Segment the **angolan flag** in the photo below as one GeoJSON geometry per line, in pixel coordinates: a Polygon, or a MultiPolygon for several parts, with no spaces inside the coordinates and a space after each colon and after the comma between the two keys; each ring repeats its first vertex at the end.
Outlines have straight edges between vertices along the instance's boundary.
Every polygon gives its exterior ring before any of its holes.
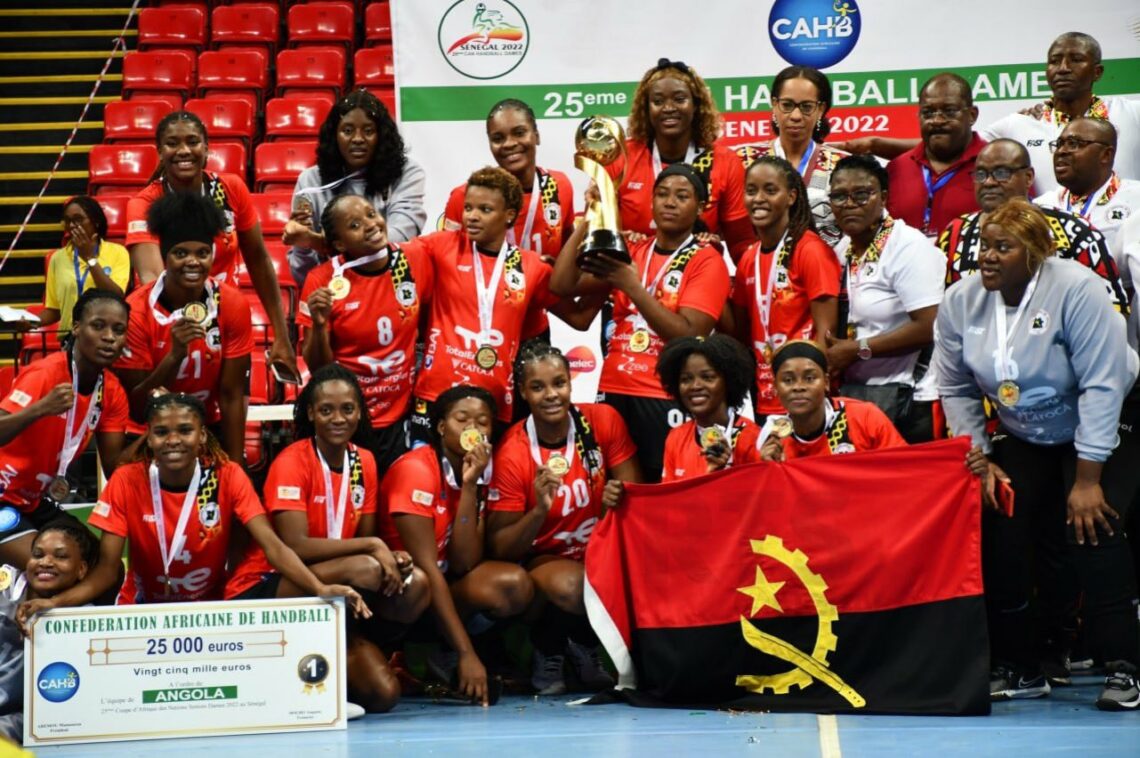
{"type": "Polygon", "coordinates": [[[620,694],[634,704],[710,706],[823,712],[985,714],[990,711],[988,646],[980,558],[980,486],[964,465],[969,442],[961,438],[912,447],[739,467],[717,474],[669,484],[627,486],[625,502],[594,529],[586,556],[586,604],[590,621],[618,668],[620,694]]]}

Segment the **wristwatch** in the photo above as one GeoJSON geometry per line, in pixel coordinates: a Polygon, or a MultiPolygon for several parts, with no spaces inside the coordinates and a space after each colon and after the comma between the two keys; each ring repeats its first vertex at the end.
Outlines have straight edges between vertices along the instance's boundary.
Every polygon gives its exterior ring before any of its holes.
{"type": "Polygon", "coordinates": [[[861,360],[869,360],[872,356],[872,351],[867,338],[862,338],[858,340],[857,357],[861,360]]]}
{"type": "Polygon", "coordinates": [[[86,264],[87,264],[89,268],[95,268],[99,266],[99,262],[97,257],[93,257],[86,260],[86,264]]]}

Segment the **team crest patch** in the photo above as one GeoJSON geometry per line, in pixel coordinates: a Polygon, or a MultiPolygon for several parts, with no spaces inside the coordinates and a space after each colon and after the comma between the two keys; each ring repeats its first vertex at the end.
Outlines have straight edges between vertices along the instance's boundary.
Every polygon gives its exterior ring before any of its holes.
{"type": "Polygon", "coordinates": [[[1048,329],[1050,321],[1049,313],[1042,308],[1034,314],[1030,322],[1029,331],[1032,334],[1040,334],[1044,332],[1048,329]]]}
{"type": "Polygon", "coordinates": [[[363,507],[365,498],[365,488],[361,485],[353,485],[351,493],[352,505],[355,510],[359,510],[363,507]]]}
{"type": "Polygon", "coordinates": [[[208,348],[212,351],[221,351],[221,346],[220,329],[216,326],[207,331],[205,341],[208,348]]]}
{"type": "Polygon", "coordinates": [[[860,274],[860,278],[874,278],[877,274],[877,263],[873,261],[864,264],[861,269],[860,274]]]}
{"type": "Polygon", "coordinates": [[[544,217],[548,225],[553,227],[559,225],[561,220],[561,210],[559,205],[555,204],[551,204],[544,206],[544,217]]]}
{"type": "Polygon", "coordinates": [[[1129,214],[1128,209],[1118,207],[1110,209],[1109,218],[1114,221],[1120,221],[1125,219],[1129,214]]]}
{"type": "Polygon", "coordinates": [[[413,282],[402,282],[396,289],[395,296],[398,303],[403,307],[408,307],[416,302],[416,290],[413,282]]]}
{"type": "Polygon", "coordinates": [[[850,443],[840,443],[834,448],[833,455],[856,453],[856,449],[854,445],[850,443]]]}
{"type": "Polygon", "coordinates": [[[662,289],[667,292],[672,293],[676,293],[680,287],[682,279],[682,273],[679,271],[671,271],[666,274],[662,282],[662,289]]]}
{"type": "Polygon", "coordinates": [[[776,280],[775,284],[777,288],[782,289],[787,288],[789,281],[788,270],[782,266],[778,268],[776,275],[776,280]]]}
{"type": "Polygon", "coordinates": [[[525,288],[525,276],[519,271],[513,269],[505,273],[507,285],[512,291],[519,291],[525,288]]]}
{"type": "Polygon", "coordinates": [[[220,521],[220,508],[216,502],[207,502],[198,504],[198,516],[200,524],[207,529],[212,529],[218,525],[220,521]]]}

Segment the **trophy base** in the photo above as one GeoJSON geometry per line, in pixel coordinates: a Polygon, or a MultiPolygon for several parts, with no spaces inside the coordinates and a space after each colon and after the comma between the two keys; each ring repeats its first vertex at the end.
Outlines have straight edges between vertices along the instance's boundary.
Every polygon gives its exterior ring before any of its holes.
{"type": "Polygon", "coordinates": [[[578,253],[578,259],[594,255],[605,254],[624,263],[630,263],[632,259],[624,239],[621,234],[609,229],[597,229],[590,232],[578,253]]]}

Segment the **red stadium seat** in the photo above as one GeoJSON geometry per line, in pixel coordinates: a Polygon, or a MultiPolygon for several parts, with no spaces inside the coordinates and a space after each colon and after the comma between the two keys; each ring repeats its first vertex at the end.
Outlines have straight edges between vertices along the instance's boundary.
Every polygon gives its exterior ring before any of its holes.
{"type": "Polygon", "coordinates": [[[394,52],[391,45],[372,48],[367,48],[357,51],[354,57],[354,86],[358,88],[387,88],[394,87],[395,81],[394,52]]]}
{"type": "Polygon", "coordinates": [[[365,8],[365,45],[372,45],[378,43],[391,43],[392,39],[391,7],[389,2],[372,2],[365,8]]]}
{"type": "Polygon", "coordinates": [[[99,195],[98,202],[106,217],[108,226],[107,237],[113,241],[120,241],[125,238],[127,229],[126,216],[126,206],[132,195],[120,194],[116,195],[108,194],[99,195]]]}
{"type": "MultiPolygon", "coordinates": [[[[33,361],[58,351],[60,347],[58,324],[22,333],[20,340],[20,346],[14,373],[18,373],[19,366],[27,365],[33,361]]],[[[26,310],[37,315],[44,309],[42,304],[28,305],[26,310]]]]}
{"type": "Polygon", "coordinates": [[[154,144],[158,124],[162,118],[174,110],[169,103],[162,100],[149,100],[137,99],[128,101],[115,101],[105,104],[103,113],[104,131],[103,141],[107,143],[124,142],[154,144]]]}
{"type": "Polygon", "coordinates": [[[244,144],[239,142],[211,141],[208,147],[207,170],[216,173],[228,173],[235,174],[241,178],[243,182],[248,182],[248,153],[244,144]]]}
{"type": "Polygon", "coordinates": [[[342,3],[315,2],[290,7],[287,14],[288,42],[289,47],[300,47],[314,45],[341,45],[350,53],[353,46],[355,23],[353,7],[342,3]]]}
{"type": "Polygon", "coordinates": [[[223,139],[238,139],[248,148],[252,143],[256,133],[255,114],[248,101],[237,99],[225,99],[221,96],[209,99],[192,99],[185,104],[185,109],[199,116],[206,127],[210,140],[223,139]]]}
{"type": "Polygon", "coordinates": [[[279,9],[276,3],[258,3],[215,7],[212,13],[211,45],[216,49],[227,49],[237,45],[244,47],[256,45],[265,47],[271,55],[276,51],[278,45],[279,27],[279,9]]]}
{"type": "Polygon", "coordinates": [[[205,47],[207,35],[207,17],[204,8],[188,5],[160,8],[144,8],[139,12],[137,46],[137,50],[170,49],[183,49],[197,53],[205,47]]]}
{"type": "Polygon", "coordinates": [[[119,194],[143,188],[149,181],[158,163],[157,152],[153,146],[145,145],[94,145],[88,155],[89,169],[89,187],[88,194],[97,194],[105,188],[113,188],[112,193],[119,194]]]}
{"type": "Polygon", "coordinates": [[[248,50],[236,51],[206,51],[199,56],[199,71],[198,90],[199,96],[204,98],[219,97],[243,99],[250,101],[255,110],[260,109],[262,94],[268,85],[268,70],[264,56],[255,51],[248,50]]]}
{"type": "Polygon", "coordinates": [[[339,97],[345,86],[345,65],[346,59],[343,51],[338,48],[308,48],[297,50],[285,50],[277,55],[277,95],[304,94],[315,92],[331,92],[334,97],[339,97]]]}
{"type": "Polygon", "coordinates": [[[270,141],[280,139],[317,139],[319,130],[332,106],[332,102],[321,97],[305,97],[297,96],[288,98],[275,98],[267,101],[265,111],[265,139],[270,141]]]}
{"type": "Polygon", "coordinates": [[[253,193],[251,197],[261,223],[262,232],[268,246],[271,242],[282,234],[291,214],[292,204],[292,193],[253,193]]]}
{"type": "Polygon", "coordinates": [[[166,52],[133,52],[124,57],[122,80],[123,99],[149,99],[152,94],[175,94],[183,100],[191,94],[195,87],[194,64],[194,57],[188,51],[170,51],[166,52]]]}
{"type": "Polygon", "coordinates": [[[306,142],[268,142],[258,145],[255,151],[255,191],[260,192],[283,191],[292,191],[295,185],[297,176],[310,165],[315,165],[316,157],[316,140],[306,142]]]}

